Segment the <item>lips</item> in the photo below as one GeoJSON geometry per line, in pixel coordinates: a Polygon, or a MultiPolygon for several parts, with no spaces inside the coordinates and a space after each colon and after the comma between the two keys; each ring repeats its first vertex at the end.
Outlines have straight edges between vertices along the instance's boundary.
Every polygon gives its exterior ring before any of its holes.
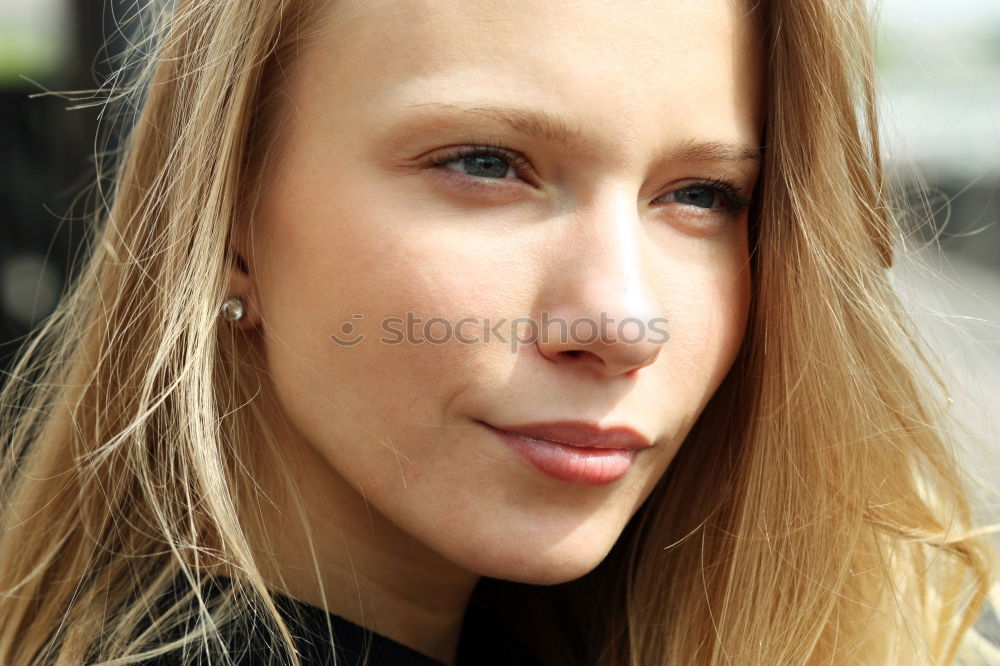
{"type": "Polygon", "coordinates": [[[486,428],[492,432],[520,458],[533,468],[554,480],[580,486],[599,486],[614,482],[625,476],[642,450],[650,447],[650,441],[630,427],[601,428],[587,423],[563,421],[498,427],[483,423],[486,428]]]}
{"type": "Polygon", "coordinates": [[[635,429],[625,426],[603,428],[588,423],[572,421],[559,421],[518,425],[490,426],[505,432],[526,437],[579,447],[588,448],[633,450],[651,447],[651,442],[635,429]]]}

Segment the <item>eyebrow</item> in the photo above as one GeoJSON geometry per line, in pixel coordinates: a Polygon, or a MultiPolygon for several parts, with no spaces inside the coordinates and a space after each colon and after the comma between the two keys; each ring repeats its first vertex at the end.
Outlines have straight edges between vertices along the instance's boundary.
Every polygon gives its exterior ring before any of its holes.
{"type": "Polygon", "coordinates": [[[683,144],[672,158],[682,161],[760,161],[762,156],[759,148],[747,144],[716,141],[698,142],[692,140],[683,144]]]}
{"type": "Polygon", "coordinates": [[[423,103],[410,105],[406,108],[430,107],[438,110],[457,111],[464,114],[485,116],[508,126],[518,132],[546,140],[552,143],[558,143],[570,148],[579,148],[584,143],[580,132],[572,129],[561,119],[545,111],[539,110],[483,105],[462,105],[450,103],[423,103]]]}
{"type": "MultiPolygon", "coordinates": [[[[582,133],[571,127],[561,118],[543,110],[485,105],[464,105],[452,103],[430,102],[409,105],[405,108],[426,108],[459,112],[464,114],[485,116],[503,124],[518,132],[550,142],[560,144],[570,149],[580,149],[585,143],[582,133]]],[[[686,162],[717,161],[761,161],[761,150],[749,144],[718,141],[704,141],[688,140],[670,153],[670,160],[686,162]]]]}

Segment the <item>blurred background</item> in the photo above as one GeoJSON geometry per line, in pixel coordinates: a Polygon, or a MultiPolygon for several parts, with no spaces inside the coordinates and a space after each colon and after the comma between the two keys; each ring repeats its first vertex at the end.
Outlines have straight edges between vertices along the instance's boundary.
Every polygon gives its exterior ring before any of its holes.
{"type": "MultiPolygon", "coordinates": [[[[885,156],[902,202],[914,208],[915,232],[893,271],[909,311],[930,341],[946,372],[954,376],[953,408],[973,436],[988,447],[966,452],[986,477],[1000,480],[1000,206],[1000,0],[878,0],[877,40],[885,156]]],[[[119,51],[123,40],[114,27],[135,5],[137,0],[0,0],[0,369],[8,363],[20,339],[54,307],[89,223],[84,217],[94,204],[84,193],[95,177],[94,154],[102,148],[95,136],[99,107],[67,110],[76,103],[55,96],[28,97],[42,90],[76,91],[92,89],[105,80],[111,69],[106,57],[119,51]]]]}
{"type": "Polygon", "coordinates": [[[951,410],[967,431],[962,453],[992,493],[984,492],[983,520],[1000,521],[1000,503],[994,493],[1000,490],[1000,0],[877,0],[880,21],[876,28],[884,154],[894,183],[901,194],[901,207],[909,209],[914,232],[892,273],[912,317],[928,341],[950,386],[951,410]]]}
{"type": "Polygon", "coordinates": [[[23,335],[50,313],[62,291],[68,270],[81,250],[85,230],[91,223],[83,217],[94,208],[88,190],[95,177],[96,132],[99,107],[67,111],[74,103],[58,97],[28,97],[45,90],[91,91],[111,73],[106,54],[120,51],[123,45],[113,26],[126,2],[116,0],[0,0],[0,369],[6,369],[23,335]]]}

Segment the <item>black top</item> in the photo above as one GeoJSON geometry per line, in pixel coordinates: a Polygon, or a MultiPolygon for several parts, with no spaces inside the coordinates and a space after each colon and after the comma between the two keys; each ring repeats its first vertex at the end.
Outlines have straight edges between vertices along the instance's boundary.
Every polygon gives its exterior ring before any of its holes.
{"type": "MultiPolygon", "coordinates": [[[[275,594],[274,600],[292,635],[303,666],[327,665],[350,666],[444,666],[444,662],[430,657],[383,635],[371,631],[344,618],[288,596],[275,594]],[[330,644],[328,637],[331,629],[335,647],[330,644]]],[[[279,639],[272,637],[262,624],[231,622],[219,628],[231,662],[220,662],[217,642],[207,649],[199,643],[189,647],[186,654],[179,651],[152,661],[159,666],[177,666],[184,664],[232,663],[238,666],[270,665],[285,666],[286,660],[280,657],[284,652],[279,639]]],[[[455,666],[539,666],[515,642],[479,623],[468,612],[464,625],[455,666]]],[[[207,586],[203,593],[207,604],[229,586],[230,580],[220,576],[207,586]]],[[[174,589],[178,592],[186,590],[182,585],[174,589]]]]}

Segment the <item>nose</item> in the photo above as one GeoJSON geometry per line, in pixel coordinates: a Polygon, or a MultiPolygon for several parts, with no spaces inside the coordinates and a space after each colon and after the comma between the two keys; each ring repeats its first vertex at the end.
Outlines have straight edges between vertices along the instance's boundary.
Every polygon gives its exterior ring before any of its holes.
{"type": "Polygon", "coordinates": [[[538,350],[549,361],[608,377],[633,374],[654,362],[667,338],[664,318],[656,287],[648,242],[644,242],[642,222],[637,210],[636,198],[623,189],[593,200],[566,217],[550,221],[558,229],[548,252],[547,270],[540,302],[538,350]]]}

